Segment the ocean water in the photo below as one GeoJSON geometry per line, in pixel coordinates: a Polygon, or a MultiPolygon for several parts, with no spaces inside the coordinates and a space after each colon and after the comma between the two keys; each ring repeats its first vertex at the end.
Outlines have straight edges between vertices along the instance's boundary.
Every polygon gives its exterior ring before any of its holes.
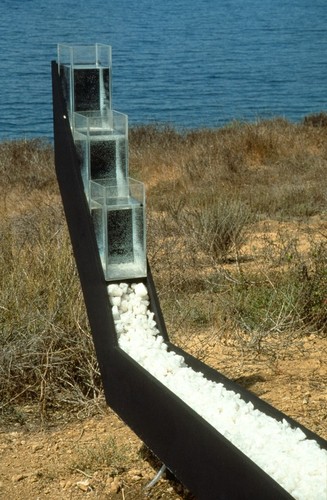
{"type": "Polygon", "coordinates": [[[305,115],[326,110],[327,0],[137,0],[111,0],[107,2],[96,0],[1,0],[0,5],[0,140],[30,137],[52,137],[52,105],[50,61],[56,58],[56,43],[79,44],[105,43],[113,47],[113,108],[129,116],[129,124],[165,123],[182,128],[219,127],[233,120],[251,120],[281,116],[293,121],[300,121],[305,115]]]}

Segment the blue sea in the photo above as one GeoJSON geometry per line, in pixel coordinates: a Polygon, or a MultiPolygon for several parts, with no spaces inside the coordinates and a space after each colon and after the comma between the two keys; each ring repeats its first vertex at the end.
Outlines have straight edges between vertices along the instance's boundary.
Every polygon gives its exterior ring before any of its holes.
{"type": "Polygon", "coordinates": [[[300,121],[306,115],[326,110],[327,88],[327,0],[72,0],[0,0],[0,140],[16,138],[45,137],[52,139],[52,104],[50,62],[57,57],[57,43],[92,44],[97,42],[111,45],[113,54],[113,108],[129,115],[129,125],[163,123],[180,128],[219,127],[233,120],[252,120],[282,116],[292,121],[300,121]]]}

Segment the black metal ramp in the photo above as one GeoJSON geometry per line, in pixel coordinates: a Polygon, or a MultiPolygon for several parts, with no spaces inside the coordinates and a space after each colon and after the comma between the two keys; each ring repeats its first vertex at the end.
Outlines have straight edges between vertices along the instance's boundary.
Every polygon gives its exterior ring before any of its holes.
{"type": "MultiPolygon", "coordinates": [[[[188,406],[119,348],[105,281],[87,201],[85,195],[76,152],[59,79],[57,63],[52,61],[53,107],[56,172],[91,329],[103,384],[107,404],[113,409],[167,467],[198,499],[209,500],[275,500],[292,498],[283,488],[188,406]]],[[[170,343],[165,326],[149,265],[147,277],[141,280],[146,286],[150,295],[151,309],[154,313],[158,328],[172,350],[184,357],[187,365],[203,373],[206,378],[216,382],[222,382],[226,388],[238,392],[245,401],[251,401],[256,408],[277,420],[285,419],[292,425],[301,428],[308,438],[316,440],[323,448],[327,449],[327,442],[219,373],[170,343]]]]}

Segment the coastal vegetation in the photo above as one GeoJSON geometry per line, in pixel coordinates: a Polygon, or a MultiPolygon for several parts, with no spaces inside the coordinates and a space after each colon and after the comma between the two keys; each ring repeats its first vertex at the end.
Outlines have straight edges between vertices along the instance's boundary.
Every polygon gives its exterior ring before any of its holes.
{"type": "MultiPolygon", "coordinates": [[[[213,366],[217,366],[213,345],[228,343],[239,356],[249,351],[264,356],[271,364],[281,357],[286,346],[313,335],[325,339],[327,331],[327,197],[326,180],[327,158],[327,115],[323,113],[306,117],[302,123],[295,124],[279,118],[251,123],[233,122],[223,128],[179,131],[169,126],[151,125],[132,128],[129,134],[131,175],[147,185],[147,235],[148,255],[171,340],[213,366]]],[[[54,172],[52,145],[38,139],[0,142],[0,417],[24,421],[25,415],[20,409],[23,404],[36,404],[40,418],[45,419],[50,411],[66,405],[80,409],[98,400],[102,393],[100,378],[79,282],[54,172]]]]}

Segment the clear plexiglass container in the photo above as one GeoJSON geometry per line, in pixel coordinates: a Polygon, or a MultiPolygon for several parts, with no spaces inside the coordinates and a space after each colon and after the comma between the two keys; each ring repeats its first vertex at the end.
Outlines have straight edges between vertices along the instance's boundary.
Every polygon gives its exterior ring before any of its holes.
{"type": "Polygon", "coordinates": [[[73,126],[71,119],[74,112],[110,109],[112,108],[112,85],[111,81],[112,67],[112,55],[111,46],[101,44],[89,45],[79,45],[73,46],[62,44],[58,44],[57,51],[59,73],[61,79],[64,96],[67,103],[69,117],[71,125],[73,126]]]}
{"type": "Polygon", "coordinates": [[[88,198],[89,190],[89,183],[91,180],[108,179],[117,184],[125,183],[128,176],[128,119],[127,115],[111,110],[102,111],[93,111],[81,113],[74,113],[74,128],[73,132],[74,140],[80,159],[81,170],[85,191],[88,198]]]}
{"type": "Polygon", "coordinates": [[[145,277],[147,272],[146,255],[145,195],[144,184],[128,177],[125,182],[118,185],[110,179],[102,179],[90,182],[90,209],[95,231],[99,252],[105,276],[106,281],[134,278],[145,277]]]}

